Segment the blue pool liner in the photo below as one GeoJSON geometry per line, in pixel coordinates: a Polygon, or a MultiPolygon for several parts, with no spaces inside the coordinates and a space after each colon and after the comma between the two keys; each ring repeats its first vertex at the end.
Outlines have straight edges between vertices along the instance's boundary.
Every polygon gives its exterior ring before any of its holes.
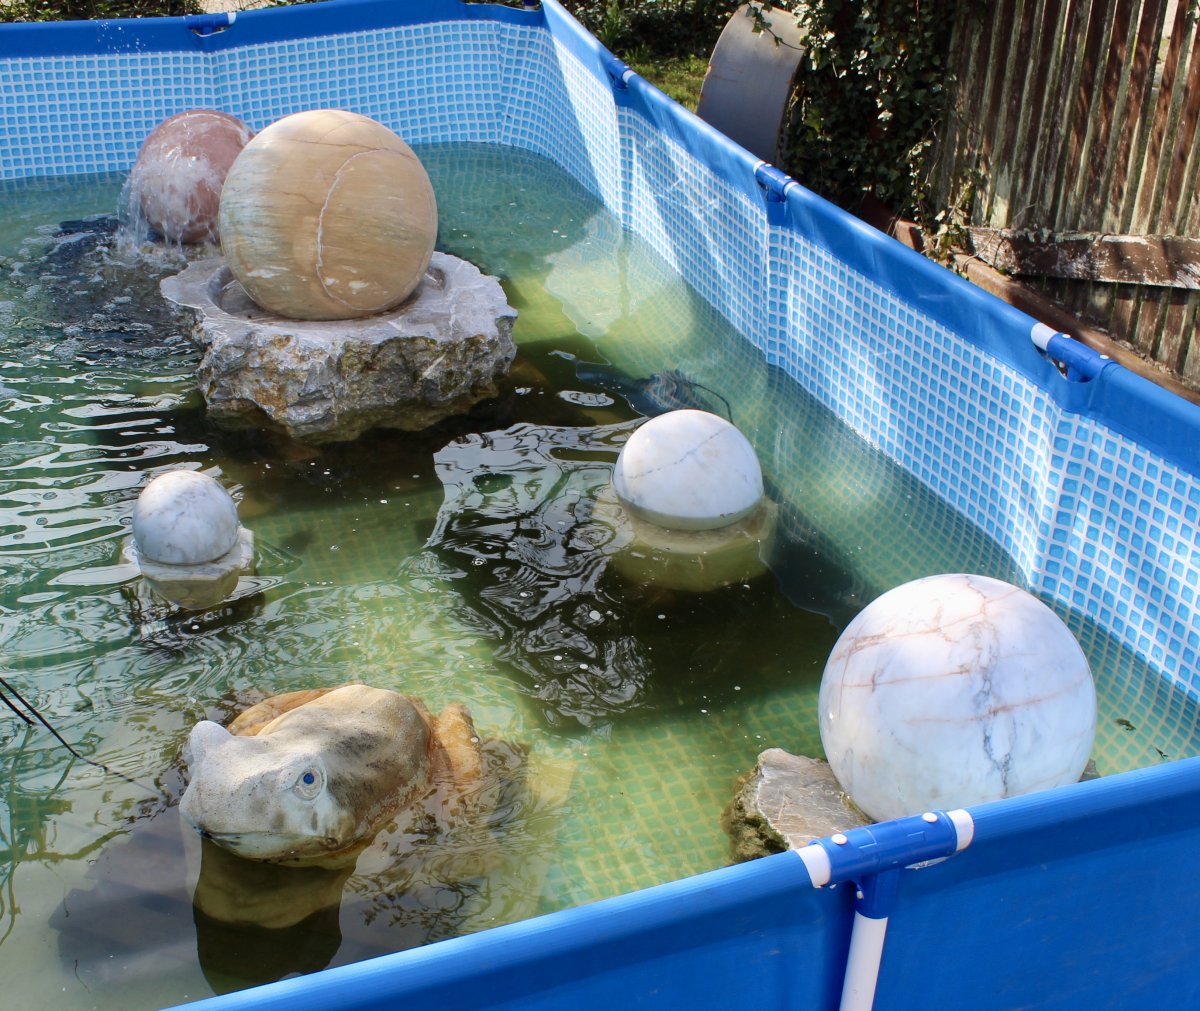
{"type": "Polygon", "coordinates": [[[482,20],[530,24],[541,23],[538,11],[488,4],[466,4],[452,0],[388,3],[377,0],[328,0],[324,2],[235,13],[210,13],[181,17],[163,17],[67,22],[21,22],[4,25],[0,45],[0,59],[35,55],[41,57],[156,51],[218,52],[226,49],[328,35],[359,33],[375,29],[477,18],[482,20]]]}
{"type": "MultiPolygon", "coordinates": [[[[1,27],[0,41],[0,180],[128,169],[148,128],[182,108],[214,104],[260,127],[295,109],[330,103],[379,117],[415,143],[465,140],[518,146],[556,161],[668,261],[765,356],[1014,555],[1030,585],[1071,621],[1083,616],[1151,664],[1174,698],[1194,707],[1200,651],[1200,409],[1040,324],[841,211],[733,144],[629,71],[552,0],[533,10],[440,0],[332,0],[323,3],[220,17],[1,27]]],[[[971,841],[960,851],[934,857],[922,846],[889,859],[888,929],[876,980],[876,1006],[899,1009],[945,1002],[974,1009],[1199,1006],[1197,876],[1190,871],[1200,840],[1200,759],[1186,760],[967,810],[971,841]]],[[[190,1005],[196,1008],[384,1008],[419,1000],[441,1008],[696,1007],[834,1008],[841,999],[859,892],[880,874],[863,863],[855,879],[816,884],[812,847],[503,927],[190,1005]]]]}
{"type": "MultiPolygon", "coordinates": [[[[879,977],[876,1006],[893,1011],[943,1006],[985,1009],[1044,1008],[1200,1007],[1200,980],[1194,971],[1200,883],[1172,871],[1199,842],[1200,760],[1190,759],[1167,767],[1116,776],[1054,791],[970,808],[975,838],[954,857],[901,870],[879,977]]],[[[854,884],[815,889],[804,862],[792,851],[626,895],[381,958],[186,1005],[195,1011],[321,1011],[332,1008],[376,1011],[429,1002],[443,1011],[644,1008],[727,1008],[830,1009],[839,1007],[853,914],[854,884]]]]}

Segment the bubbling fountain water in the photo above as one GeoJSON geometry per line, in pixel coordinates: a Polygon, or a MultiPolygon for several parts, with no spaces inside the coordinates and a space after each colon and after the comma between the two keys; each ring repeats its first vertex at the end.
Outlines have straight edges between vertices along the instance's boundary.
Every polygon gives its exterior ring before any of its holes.
{"type": "Polygon", "coordinates": [[[218,213],[225,179],[236,158],[254,135],[249,127],[236,117],[210,108],[182,112],[165,120],[152,130],[143,143],[129,177],[129,200],[143,221],[158,235],[168,242],[186,244],[216,240],[218,236],[218,213]]]}

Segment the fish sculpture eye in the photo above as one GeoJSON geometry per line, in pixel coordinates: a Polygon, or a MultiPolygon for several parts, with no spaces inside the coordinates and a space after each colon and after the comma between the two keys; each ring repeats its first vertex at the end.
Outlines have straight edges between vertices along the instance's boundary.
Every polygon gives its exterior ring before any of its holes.
{"type": "Polygon", "coordinates": [[[295,782],[293,789],[298,795],[307,800],[313,799],[320,793],[323,786],[323,776],[317,768],[309,767],[300,774],[295,782]]]}

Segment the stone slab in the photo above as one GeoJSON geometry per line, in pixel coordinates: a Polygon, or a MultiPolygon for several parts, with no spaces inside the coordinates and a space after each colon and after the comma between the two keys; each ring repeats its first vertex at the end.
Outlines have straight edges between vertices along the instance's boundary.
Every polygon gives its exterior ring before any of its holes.
{"type": "Polygon", "coordinates": [[[850,803],[826,762],[792,754],[778,748],[771,748],[761,753],[754,769],[742,782],[734,799],[722,816],[722,826],[731,839],[734,858],[741,861],[805,846],[814,839],[868,824],[869,820],[850,803]]]}

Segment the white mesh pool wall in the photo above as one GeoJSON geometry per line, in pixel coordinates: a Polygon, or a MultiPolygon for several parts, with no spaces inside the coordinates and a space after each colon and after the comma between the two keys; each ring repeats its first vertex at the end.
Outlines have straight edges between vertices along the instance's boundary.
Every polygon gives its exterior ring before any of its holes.
{"type": "MultiPolygon", "coordinates": [[[[1200,572],[1199,412],[1111,365],[1089,383],[1070,383],[1031,345],[1028,320],[794,188],[773,191],[756,183],[754,162],[635,79],[626,86],[606,68],[606,55],[551,2],[541,14],[437,2],[397,6],[407,24],[253,41],[253,27],[294,13],[278,10],[243,16],[230,30],[199,43],[177,19],[168,19],[151,39],[119,24],[97,27],[80,51],[30,55],[38,44],[0,49],[0,74],[1,179],[128,170],[145,133],[164,117],[185,108],[210,105],[240,115],[256,128],[298,109],[335,105],[375,116],[415,144],[464,140],[517,146],[548,156],[596,193],[627,226],[644,238],[765,355],[1012,553],[1031,583],[1073,621],[1084,614],[1194,695],[1198,692],[1196,595],[1200,572]],[[177,25],[178,51],[156,41],[171,36],[167,24],[177,25]],[[463,20],[420,20],[467,11],[463,20]]],[[[785,467],[805,468],[805,447],[791,444],[781,420],[777,449],[785,467]]],[[[341,5],[354,16],[388,7],[369,0],[341,5]]]]}
{"type": "MultiPolygon", "coordinates": [[[[530,93],[531,81],[552,52],[546,32],[507,24],[481,21],[419,25],[289,40],[211,52],[131,52],[9,59],[0,64],[0,92],[4,97],[3,125],[8,143],[0,170],[3,178],[128,170],[147,131],[167,116],[182,109],[206,106],[231,111],[257,129],[290,112],[319,107],[351,108],[384,121],[413,144],[441,141],[470,141],[538,147],[536,123],[523,122],[513,110],[541,107],[530,93]]],[[[561,101],[548,101],[549,109],[561,108],[561,101]]]]}

